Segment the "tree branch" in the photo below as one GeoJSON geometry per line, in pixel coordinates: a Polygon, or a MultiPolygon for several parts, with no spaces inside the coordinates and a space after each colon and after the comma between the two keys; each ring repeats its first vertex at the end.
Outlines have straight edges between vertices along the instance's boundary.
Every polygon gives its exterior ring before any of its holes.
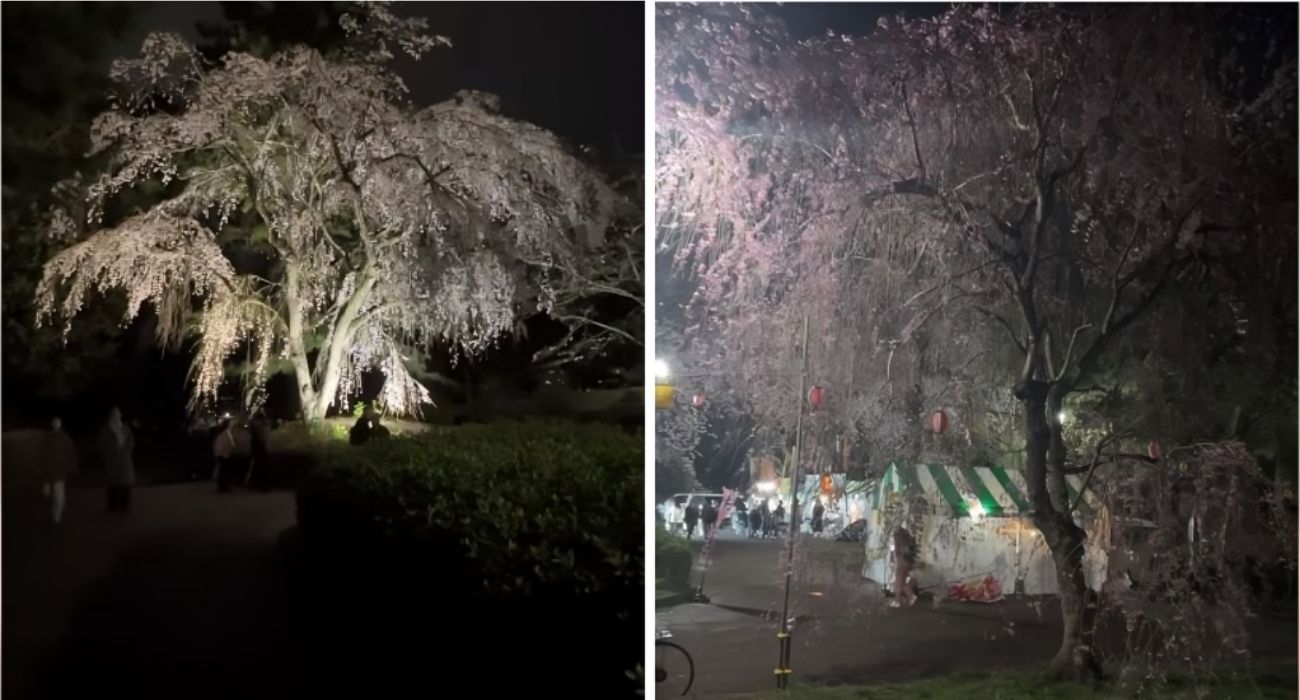
{"type": "Polygon", "coordinates": [[[566,315],[557,317],[557,320],[564,321],[574,321],[580,324],[590,324],[621,336],[640,347],[644,347],[642,341],[623,330],[580,315],[566,315]]]}
{"type": "Polygon", "coordinates": [[[911,108],[910,102],[906,87],[906,81],[900,79],[899,84],[903,106],[907,119],[912,139],[913,150],[919,174],[919,180],[924,181],[928,179],[927,173],[920,147],[918,133],[913,112],[911,108]]]}
{"type": "Polygon", "coordinates": [[[987,316],[999,322],[1005,328],[1016,347],[1022,352],[1027,352],[1027,347],[1013,328],[1010,322],[1004,317],[992,311],[979,306],[971,306],[970,308],[987,316]]]}

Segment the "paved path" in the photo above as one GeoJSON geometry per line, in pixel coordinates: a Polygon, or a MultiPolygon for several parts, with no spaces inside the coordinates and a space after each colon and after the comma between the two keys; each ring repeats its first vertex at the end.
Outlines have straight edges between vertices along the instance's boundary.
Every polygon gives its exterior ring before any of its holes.
{"type": "Polygon", "coordinates": [[[3,547],[3,686],[5,698],[120,697],[248,698],[291,695],[297,679],[292,573],[280,548],[283,535],[295,523],[292,492],[216,494],[209,483],[135,489],[133,511],[121,518],[106,514],[101,490],[70,489],[66,523],[56,528],[43,517],[39,492],[5,475],[3,547]]]}
{"type": "MultiPolygon", "coordinates": [[[[797,681],[828,684],[889,682],[961,671],[1032,667],[1050,660],[1060,641],[1060,614],[1055,599],[1009,600],[990,605],[946,603],[936,608],[924,601],[911,608],[889,609],[876,586],[840,564],[837,572],[826,560],[847,558],[836,543],[820,542],[822,560],[806,564],[792,587],[791,605],[794,622],[792,665],[797,681]]],[[[715,543],[715,562],[706,579],[705,592],[711,604],[687,604],[656,610],[656,627],[666,630],[693,655],[698,673],[692,694],[700,697],[743,696],[773,688],[778,646],[776,635],[784,588],[783,547],[779,542],[727,539],[715,543]]],[[[1268,627],[1256,643],[1256,656],[1295,660],[1294,610],[1287,615],[1262,620],[1268,627]]]]}

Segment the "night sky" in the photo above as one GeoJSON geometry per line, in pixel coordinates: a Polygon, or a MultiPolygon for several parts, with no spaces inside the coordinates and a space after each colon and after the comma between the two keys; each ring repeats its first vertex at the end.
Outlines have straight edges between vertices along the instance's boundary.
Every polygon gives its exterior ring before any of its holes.
{"type": "MultiPolygon", "coordinates": [[[[640,155],[644,149],[644,11],[641,3],[476,3],[440,2],[436,3],[393,3],[397,15],[427,17],[430,31],[451,38],[455,48],[437,50],[418,62],[403,58],[396,65],[412,91],[412,100],[420,107],[443,99],[464,88],[500,94],[505,114],[544,126],[578,145],[591,145],[610,155],[618,148],[628,155],[640,155]]],[[[130,38],[108,52],[111,56],[135,55],[144,36],[151,31],[176,31],[195,43],[199,38],[195,23],[221,21],[222,13],[218,2],[167,2],[147,5],[130,38]]]]}

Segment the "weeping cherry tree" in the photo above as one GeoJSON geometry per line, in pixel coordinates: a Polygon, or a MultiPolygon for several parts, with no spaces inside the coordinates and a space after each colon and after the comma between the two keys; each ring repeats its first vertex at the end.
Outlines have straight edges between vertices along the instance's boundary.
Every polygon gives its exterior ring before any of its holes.
{"type": "Polygon", "coordinates": [[[263,387],[275,358],[290,363],[305,418],[319,419],[357,387],[362,371],[378,369],[385,377],[379,405],[394,412],[415,412],[430,396],[406,368],[422,346],[441,341],[469,354],[488,346],[522,316],[553,309],[556,273],[600,246],[618,197],[557,138],[543,129],[500,115],[494,96],[468,92],[419,110],[413,107],[391,65],[395,50],[417,58],[450,41],[426,33],[424,20],[396,18],[384,4],[362,3],[341,21],[350,39],[346,49],[328,57],[301,45],[266,58],[232,51],[213,66],[176,34],[151,34],[138,57],[113,63],[113,107],[94,120],[87,178],[60,186],[74,197],[52,216],[51,235],[74,242],[47,262],[37,293],[38,321],[71,323],[93,293],[120,290],[126,296],[125,324],[149,304],[158,313],[158,340],[173,345],[192,334],[197,338],[192,374],[194,405],[217,395],[226,362],[237,349],[249,353],[253,385],[263,387]],[[151,187],[162,191],[145,206],[125,207],[123,197],[151,187]]]}
{"type": "MultiPolygon", "coordinates": [[[[657,189],[661,244],[673,250],[679,273],[699,286],[688,308],[694,356],[715,369],[765,423],[791,427],[798,412],[799,329],[808,318],[810,380],[830,387],[832,399],[816,419],[864,429],[905,459],[918,458],[924,413],[941,406],[958,408],[958,427],[980,422],[1018,433],[1033,521],[1053,554],[1064,620],[1062,642],[1050,668],[1057,676],[1090,677],[1101,672],[1093,637],[1099,601],[1086,585],[1082,563],[1086,533],[1067,494],[1065,475],[1114,451],[1105,439],[1090,446],[1060,418],[1069,400],[1100,379],[1130,376],[1141,366],[1116,350],[1170,327],[1155,314],[1176,290],[1189,289],[1243,243],[1295,237],[1295,61],[1279,53],[1253,89],[1243,89],[1240,67],[1208,41],[1215,14],[1175,15],[1166,8],[1064,10],[1037,6],[1005,11],[962,6],[927,20],[884,19],[870,37],[841,36],[795,41],[762,9],[666,6],[658,10],[657,189]]],[[[1243,328],[1238,307],[1206,321],[1217,328],[1243,328]]],[[[1189,333],[1184,348],[1205,341],[1189,333]]]]}

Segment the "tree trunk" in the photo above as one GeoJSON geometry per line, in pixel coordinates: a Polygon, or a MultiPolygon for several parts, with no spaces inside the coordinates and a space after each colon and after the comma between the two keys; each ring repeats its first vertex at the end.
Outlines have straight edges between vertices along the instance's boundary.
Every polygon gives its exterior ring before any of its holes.
{"type": "Polygon", "coordinates": [[[1059,426],[1052,423],[1051,404],[1059,405],[1059,397],[1049,398],[1050,384],[1032,380],[1017,388],[1017,396],[1025,406],[1024,427],[1026,439],[1026,478],[1032,509],[1032,520],[1043,536],[1052,553],[1057,575],[1063,621],[1063,641],[1048,670],[1052,678],[1086,681],[1100,677],[1100,668],[1093,644],[1097,604],[1096,596],[1087,588],[1083,565],[1085,533],[1073,520],[1070,514],[1068,498],[1064,496],[1063,467],[1064,449],[1059,426]],[[1062,493],[1058,500],[1051,492],[1059,489],[1062,493]],[[1050,483],[1060,479],[1060,485],[1050,483]]]}
{"type": "Polygon", "coordinates": [[[303,419],[309,421],[319,420],[325,416],[323,412],[317,413],[317,399],[303,338],[304,326],[301,311],[299,307],[299,274],[296,266],[290,265],[286,271],[286,303],[288,319],[288,336],[289,354],[294,367],[296,383],[300,400],[300,405],[303,419]]]}
{"type": "Polygon", "coordinates": [[[317,387],[315,413],[323,419],[335,397],[344,364],[344,360],[356,330],[353,326],[375,282],[368,269],[363,271],[361,280],[356,290],[340,312],[318,362],[325,362],[319,373],[320,386],[317,387]]]}

